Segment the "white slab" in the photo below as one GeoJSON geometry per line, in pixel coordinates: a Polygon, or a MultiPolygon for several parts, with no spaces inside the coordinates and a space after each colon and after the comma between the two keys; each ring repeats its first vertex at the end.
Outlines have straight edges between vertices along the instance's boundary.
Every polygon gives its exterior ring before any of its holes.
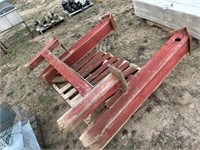
{"type": "Polygon", "coordinates": [[[21,121],[18,121],[13,127],[11,137],[9,143],[10,144],[6,147],[2,149],[5,150],[40,150],[40,147],[35,136],[33,131],[29,122],[28,122],[24,125],[22,125],[21,121]]]}
{"type": "Polygon", "coordinates": [[[170,28],[175,29],[186,26],[190,31],[191,32],[193,37],[200,40],[200,0],[133,0],[134,4],[134,7],[136,16],[152,21],[170,28]]]}
{"type": "Polygon", "coordinates": [[[16,123],[13,127],[11,137],[9,143],[10,144],[6,147],[2,149],[4,150],[22,150],[24,146],[22,131],[22,126],[21,122],[16,123]]]}

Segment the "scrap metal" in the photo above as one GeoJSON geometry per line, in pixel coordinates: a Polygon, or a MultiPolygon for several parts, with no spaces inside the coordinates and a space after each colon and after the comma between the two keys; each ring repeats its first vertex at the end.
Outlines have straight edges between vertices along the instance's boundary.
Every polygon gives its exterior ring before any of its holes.
{"type": "Polygon", "coordinates": [[[135,65],[131,65],[129,62],[105,52],[93,50],[94,47],[101,41],[112,31],[116,29],[116,26],[112,15],[106,15],[99,24],[98,24],[74,45],[70,49],[65,51],[58,59],[51,53],[55,48],[59,46],[63,47],[59,41],[55,38],[50,42],[37,54],[33,58],[26,66],[31,70],[35,68],[45,59],[49,62],[49,66],[43,70],[40,76],[46,83],[53,84],[53,86],[56,90],[69,104],[72,108],[65,113],[57,122],[60,130],[64,132],[70,132],[83,121],[86,121],[89,116],[90,118],[87,129],[81,134],[80,139],[84,146],[93,149],[103,149],[129,119],[140,107],[147,99],[159,86],[176,65],[180,62],[187,52],[191,52],[191,37],[186,28],[171,32],[171,37],[163,46],[149,61],[145,66],[140,69],[135,65]],[[94,113],[99,112],[96,118],[90,117],[94,113]]]}

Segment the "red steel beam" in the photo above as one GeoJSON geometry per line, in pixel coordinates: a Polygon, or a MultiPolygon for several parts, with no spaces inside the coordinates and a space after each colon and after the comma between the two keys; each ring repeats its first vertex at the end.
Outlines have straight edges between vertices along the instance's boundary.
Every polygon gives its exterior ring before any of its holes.
{"type": "MultiPolygon", "coordinates": [[[[58,58],[61,60],[69,66],[71,67],[72,66],[85,55],[90,51],[101,41],[112,31],[116,29],[116,25],[114,20],[111,14],[110,14],[103,17],[101,22],[98,24],[83,37],[75,44],[65,53],[64,53],[58,58]]],[[[52,66],[48,66],[42,73],[40,76],[40,77],[48,83],[50,83],[55,77],[57,72],[52,66]]]]}
{"type": "MultiPolygon", "coordinates": [[[[110,109],[119,101],[123,94],[124,94],[122,89],[118,89],[118,91],[110,98],[106,101],[106,107],[108,107],[110,109]]],[[[126,80],[127,81],[129,80],[127,79],[126,79],[128,75],[129,76],[131,74],[136,73],[138,71],[136,66],[133,66],[127,69],[122,72],[124,77],[126,80]]]]}
{"type": "Polygon", "coordinates": [[[57,121],[58,123],[59,129],[63,131],[63,132],[67,132],[71,131],[80,123],[99,106],[108,98],[115,93],[116,89],[117,89],[120,87],[121,83],[119,79],[114,75],[111,74],[103,80],[102,81],[102,82],[95,87],[93,89],[89,94],[85,96],[77,106],[72,108],[57,121]]]}
{"type": "Polygon", "coordinates": [[[190,45],[191,47],[190,39],[191,39],[186,29],[183,29],[173,35],[170,39],[154,56],[139,72],[134,75],[128,83],[128,92],[122,96],[118,103],[114,105],[111,109],[108,109],[101,114],[83,133],[80,138],[80,139],[85,147],[89,147],[91,149],[103,149],[107,144],[117,133],[134,113],[135,113],[157,87],[158,87],[171,71],[181,60],[188,51],[190,52],[190,45]]]}
{"type": "Polygon", "coordinates": [[[69,82],[80,92],[80,94],[84,96],[90,92],[92,88],[93,87],[82,78],[73,71],[75,70],[73,70],[68,66],[64,63],[62,62],[53,55],[52,55],[50,51],[44,51],[42,54],[43,57],[55,68],[56,68],[57,71],[69,82]]]}
{"type": "Polygon", "coordinates": [[[107,99],[115,93],[117,89],[121,88],[120,87],[120,85],[125,93],[127,88],[127,83],[126,83],[122,73],[121,71],[113,66],[110,65],[109,68],[112,73],[112,74],[109,75],[101,82],[89,93],[84,97],[83,98],[76,106],[72,108],[57,121],[58,123],[59,129],[63,131],[63,132],[67,132],[71,131],[85,119],[97,108],[107,99]]]}
{"type": "Polygon", "coordinates": [[[59,39],[53,38],[47,45],[32,58],[25,66],[26,67],[30,69],[31,70],[32,70],[38,66],[44,59],[44,57],[42,55],[43,52],[48,50],[51,51],[55,50],[56,47],[60,45],[60,42],[57,40],[59,39]]]}

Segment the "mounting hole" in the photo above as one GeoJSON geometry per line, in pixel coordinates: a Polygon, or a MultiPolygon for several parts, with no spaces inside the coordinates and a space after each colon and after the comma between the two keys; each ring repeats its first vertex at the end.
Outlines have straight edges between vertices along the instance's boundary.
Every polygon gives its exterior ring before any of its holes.
{"type": "Polygon", "coordinates": [[[181,40],[182,39],[178,37],[176,38],[175,39],[176,42],[180,42],[181,40]]]}

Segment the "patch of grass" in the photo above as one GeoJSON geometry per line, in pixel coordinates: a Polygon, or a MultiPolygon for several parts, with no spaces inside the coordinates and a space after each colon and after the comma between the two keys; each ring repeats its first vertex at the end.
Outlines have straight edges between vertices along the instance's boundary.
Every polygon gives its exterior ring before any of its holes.
{"type": "Polygon", "coordinates": [[[54,113],[58,111],[59,111],[60,108],[57,104],[53,109],[53,111],[54,113]]]}
{"type": "Polygon", "coordinates": [[[16,63],[19,62],[15,60],[25,56],[27,54],[28,50],[27,50],[31,44],[29,40],[30,36],[27,34],[26,33],[26,29],[23,29],[15,31],[15,26],[11,31],[10,29],[10,33],[6,34],[4,37],[5,45],[9,46],[8,47],[8,51],[7,49],[8,54],[4,55],[0,60],[0,65],[3,65],[9,63],[13,63],[11,62],[15,61],[16,67],[15,69],[17,69],[19,64],[16,63]]]}
{"type": "Polygon", "coordinates": [[[152,106],[148,106],[146,109],[146,110],[149,114],[152,110],[152,106]]]}
{"type": "Polygon", "coordinates": [[[53,103],[57,101],[55,98],[44,95],[39,95],[38,98],[38,102],[41,103],[45,104],[46,102],[46,104],[51,103],[53,103]]]}
{"type": "Polygon", "coordinates": [[[74,145],[78,142],[78,139],[74,139],[72,140],[74,145]]]}
{"type": "Polygon", "coordinates": [[[28,97],[32,95],[31,94],[33,93],[29,92],[27,94],[28,97]]]}
{"type": "Polygon", "coordinates": [[[124,129],[123,128],[122,135],[127,135],[128,134],[128,130],[124,129]]]}
{"type": "Polygon", "coordinates": [[[66,149],[70,149],[70,146],[68,144],[63,148],[66,149]]]}
{"type": "Polygon", "coordinates": [[[12,96],[14,93],[14,91],[11,91],[7,93],[6,96],[12,96]]]}
{"type": "Polygon", "coordinates": [[[137,132],[136,130],[132,130],[131,133],[133,137],[137,132]]]}
{"type": "Polygon", "coordinates": [[[21,90],[26,86],[24,84],[21,84],[20,88],[21,90]]]}
{"type": "Polygon", "coordinates": [[[34,88],[32,91],[33,93],[37,91],[35,90],[34,88]]]}
{"type": "Polygon", "coordinates": [[[138,49],[137,53],[140,57],[141,54],[142,56],[146,48],[145,46],[140,46],[138,49]]]}

